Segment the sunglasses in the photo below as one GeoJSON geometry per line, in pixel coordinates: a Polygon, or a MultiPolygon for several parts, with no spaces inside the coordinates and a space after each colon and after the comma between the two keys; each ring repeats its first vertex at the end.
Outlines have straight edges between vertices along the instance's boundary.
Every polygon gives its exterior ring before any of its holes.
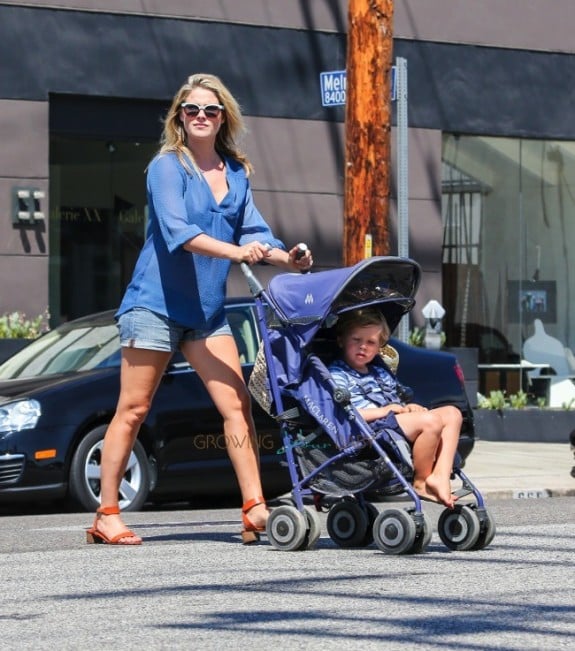
{"type": "Polygon", "coordinates": [[[224,106],[220,104],[216,104],[200,105],[193,103],[187,103],[183,102],[181,106],[187,116],[192,117],[196,117],[199,115],[200,111],[204,111],[205,116],[208,118],[213,118],[218,117],[222,110],[223,112],[224,106]]]}

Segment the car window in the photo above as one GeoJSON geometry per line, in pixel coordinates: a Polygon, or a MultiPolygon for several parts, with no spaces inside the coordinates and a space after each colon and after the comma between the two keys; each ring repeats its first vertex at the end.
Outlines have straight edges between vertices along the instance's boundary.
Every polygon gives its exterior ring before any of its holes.
{"type": "Polygon", "coordinates": [[[57,328],[29,345],[0,366],[0,379],[20,378],[55,374],[74,371],[87,370],[104,366],[120,366],[120,350],[118,332],[115,323],[100,326],[89,326],[74,328],[57,328]]]}
{"type": "Polygon", "coordinates": [[[238,348],[241,364],[254,364],[257,353],[259,344],[259,337],[253,309],[250,305],[228,305],[226,308],[227,317],[238,348]]]}
{"type": "MultiPolygon", "coordinates": [[[[67,325],[57,328],[31,343],[0,366],[0,379],[22,378],[88,370],[100,367],[120,366],[120,349],[118,331],[115,323],[107,323],[102,325],[79,325],[75,327],[67,325]]],[[[250,304],[232,304],[225,307],[231,329],[239,351],[241,364],[253,364],[257,355],[259,340],[255,314],[250,304]]],[[[178,352],[172,360],[173,365],[187,365],[178,352]]]]}

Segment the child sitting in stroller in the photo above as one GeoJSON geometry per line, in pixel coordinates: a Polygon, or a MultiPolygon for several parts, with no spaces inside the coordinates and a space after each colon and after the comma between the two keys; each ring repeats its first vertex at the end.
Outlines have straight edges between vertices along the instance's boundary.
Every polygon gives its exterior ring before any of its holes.
{"type": "Polygon", "coordinates": [[[411,444],[414,471],[413,486],[421,499],[438,503],[453,508],[456,497],[452,494],[450,481],[462,420],[461,412],[454,406],[445,406],[429,409],[414,403],[405,404],[401,399],[402,388],[393,374],[382,364],[371,363],[389,339],[390,331],[384,316],[375,309],[366,308],[343,313],[337,322],[337,340],[342,352],[342,358],[331,363],[329,369],[335,384],[349,391],[351,403],[367,423],[373,423],[381,419],[383,426],[399,431],[411,444]]]}

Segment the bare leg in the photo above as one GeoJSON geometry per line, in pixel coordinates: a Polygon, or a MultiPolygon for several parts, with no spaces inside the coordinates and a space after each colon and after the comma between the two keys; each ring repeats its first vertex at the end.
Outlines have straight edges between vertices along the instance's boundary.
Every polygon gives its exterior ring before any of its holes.
{"type": "MultiPolygon", "coordinates": [[[[199,374],[223,419],[224,434],[228,453],[235,471],[244,503],[263,495],[259,469],[259,451],[257,445],[255,428],[251,412],[251,401],[242,375],[237,348],[233,337],[229,335],[219,335],[196,341],[186,341],[182,346],[182,351],[187,360],[199,374]]],[[[249,512],[249,519],[257,526],[264,526],[269,513],[264,503],[252,508],[249,512]]]]}
{"type": "MultiPolygon", "coordinates": [[[[141,424],[149,411],[152,399],[172,353],[129,348],[122,348],[121,379],[120,395],[116,411],[106,433],[102,452],[101,475],[101,506],[117,506],[119,487],[141,424]]],[[[110,538],[127,529],[119,515],[106,515],[98,514],[97,529],[110,538]]],[[[138,536],[121,538],[119,542],[136,544],[142,541],[138,536]]]]}
{"type": "Polygon", "coordinates": [[[438,492],[434,486],[428,486],[426,481],[433,471],[437,453],[439,447],[442,422],[438,416],[429,411],[418,411],[407,413],[397,414],[396,418],[406,437],[412,444],[412,453],[414,469],[413,486],[417,493],[423,497],[435,501],[441,501],[451,495],[450,489],[447,495],[438,492]]]}
{"type": "Polygon", "coordinates": [[[438,415],[441,419],[442,424],[440,440],[433,470],[426,480],[426,486],[429,491],[436,494],[446,506],[452,507],[455,499],[451,493],[450,477],[452,472],[454,459],[457,448],[462,420],[461,412],[455,406],[446,406],[434,409],[430,413],[438,415]]]}

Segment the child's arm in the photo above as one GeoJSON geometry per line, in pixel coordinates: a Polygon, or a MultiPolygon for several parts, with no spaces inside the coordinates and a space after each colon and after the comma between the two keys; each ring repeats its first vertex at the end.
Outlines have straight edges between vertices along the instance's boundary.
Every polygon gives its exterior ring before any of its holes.
{"type": "Polygon", "coordinates": [[[399,403],[391,403],[384,406],[372,407],[358,410],[360,414],[366,422],[371,422],[385,417],[392,412],[396,414],[411,413],[416,412],[427,411],[427,408],[417,404],[413,403],[406,405],[402,405],[399,403]]]}
{"type": "Polygon", "coordinates": [[[409,412],[409,406],[404,406],[398,403],[391,403],[384,406],[376,406],[362,409],[358,409],[358,411],[362,417],[366,422],[371,422],[385,417],[392,412],[398,414],[409,412]]]}
{"type": "Polygon", "coordinates": [[[414,412],[428,411],[429,410],[425,407],[416,403],[410,403],[405,406],[410,408],[407,411],[414,412]]]}

